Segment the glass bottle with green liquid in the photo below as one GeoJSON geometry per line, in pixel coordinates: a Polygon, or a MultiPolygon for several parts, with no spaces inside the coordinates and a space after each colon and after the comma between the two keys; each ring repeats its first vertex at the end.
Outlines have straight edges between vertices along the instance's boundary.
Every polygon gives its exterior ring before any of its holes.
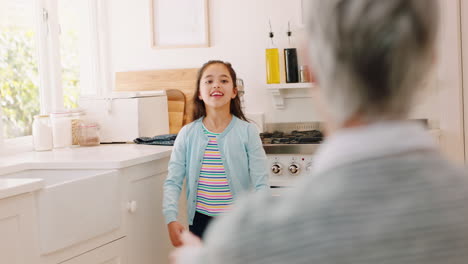
{"type": "Polygon", "coordinates": [[[266,49],[266,72],[267,84],[281,83],[280,82],[280,78],[279,57],[279,53],[278,48],[274,45],[273,38],[274,36],[271,25],[271,22],[269,22],[270,26],[270,30],[269,35],[271,41],[270,46],[270,47],[266,49]]]}

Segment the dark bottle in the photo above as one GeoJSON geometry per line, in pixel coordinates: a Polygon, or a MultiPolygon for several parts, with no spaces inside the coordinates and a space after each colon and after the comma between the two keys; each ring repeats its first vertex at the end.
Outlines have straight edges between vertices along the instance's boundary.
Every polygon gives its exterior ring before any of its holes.
{"type": "Polygon", "coordinates": [[[298,62],[297,57],[297,52],[296,48],[285,48],[284,51],[285,70],[286,76],[286,82],[289,83],[295,83],[299,82],[298,62]]]}
{"type": "Polygon", "coordinates": [[[291,47],[291,37],[292,33],[290,28],[290,24],[288,21],[288,30],[287,32],[288,40],[290,48],[288,48],[284,49],[285,72],[286,76],[286,82],[289,83],[295,83],[299,82],[298,60],[297,57],[297,49],[291,47]]]}

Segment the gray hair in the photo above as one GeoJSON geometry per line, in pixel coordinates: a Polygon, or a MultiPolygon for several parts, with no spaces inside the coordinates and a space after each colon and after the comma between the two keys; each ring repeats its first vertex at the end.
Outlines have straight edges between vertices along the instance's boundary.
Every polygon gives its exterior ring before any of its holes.
{"type": "Polygon", "coordinates": [[[430,68],[436,35],[438,18],[438,8],[436,0],[311,0],[309,24],[309,51],[312,67],[335,121],[342,124],[358,113],[366,121],[371,122],[386,119],[398,119],[405,118],[408,112],[418,85],[430,68]]]}

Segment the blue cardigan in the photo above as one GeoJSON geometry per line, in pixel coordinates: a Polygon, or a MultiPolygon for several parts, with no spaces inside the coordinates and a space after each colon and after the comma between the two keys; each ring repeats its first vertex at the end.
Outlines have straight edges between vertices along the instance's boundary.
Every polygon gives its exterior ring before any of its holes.
{"type": "MultiPolygon", "coordinates": [[[[218,144],[230,189],[234,199],[238,198],[241,193],[253,189],[258,190],[268,188],[268,176],[265,151],[262,146],[262,143],[255,125],[251,124],[233,116],[231,122],[226,128],[218,137],[218,144]]],[[[177,137],[172,152],[168,169],[168,175],[164,184],[163,211],[166,220],[166,224],[176,220],[178,212],[178,201],[182,189],[184,178],[186,181],[187,213],[189,226],[193,223],[196,207],[196,199],[199,175],[202,163],[204,152],[209,140],[203,131],[202,117],[182,128],[177,137]]]]}

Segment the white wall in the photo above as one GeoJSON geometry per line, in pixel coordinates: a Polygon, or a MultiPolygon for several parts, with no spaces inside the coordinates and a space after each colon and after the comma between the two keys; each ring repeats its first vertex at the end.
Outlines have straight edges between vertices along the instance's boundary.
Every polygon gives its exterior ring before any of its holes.
{"type": "MultiPolygon", "coordinates": [[[[302,122],[318,120],[309,98],[303,99],[287,99],[285,110],[277,110],[273,108],[271,95],[267,92],[265,82],[265,60],[264,51],[268,43],[268,21],[270,17],[275,35],[275,40],[279,48],[287,48],[287,38],[286,34],[288,21],[290,19],[297,46],[304,35],[304,29],[299,27],[300,15],[300,0],[213,0],[209,1],[211,47],[207,48],[173,49],[165,49],[159,50],[151,48],[150,0],[111,0],[109,4],[109,17],[111,53],[111,72],[159,69],[190,68],[198,68],[205,62],[212,59],[219,59],[231,62],[239,77],[244,80],[246,92],[245,96],[246,112],[264,112],[266,122],[302,122]]],[[[303,49],[298,48],[298,54],[303,57],[303,49]]],[[[298,64],[303,64],[301,57],[298,64]]]]}

